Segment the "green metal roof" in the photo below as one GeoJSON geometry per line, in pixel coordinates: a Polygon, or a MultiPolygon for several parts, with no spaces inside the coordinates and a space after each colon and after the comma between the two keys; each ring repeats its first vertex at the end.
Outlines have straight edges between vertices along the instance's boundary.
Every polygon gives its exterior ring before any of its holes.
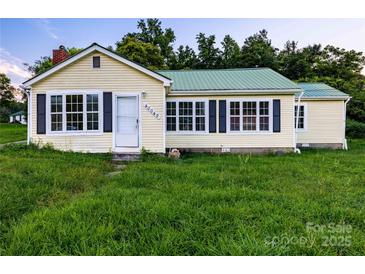
{"type": "Polygon", "coordinates": [[[164,70],[156,71],[160,74],[173,80],[172,88],[172,92],[197,91],[219,91],[228,90],[232,91],[255,90],[300,90],[300,87],[295,83],[280,74],[269,68],[246,68],[244,69],[222,69],[200,70],[164,70]]]}
{"type": "MultiPolygon", "coordinates": [[[[304,90],[303,98],[344,98],[344,97],[348,98],[350,96],[349,95],[341,91],[323,83],[298,83],[298,86],[304,90]]],[[[297,93],[296,96],[299,96],[299,93],[297,93]]]]}

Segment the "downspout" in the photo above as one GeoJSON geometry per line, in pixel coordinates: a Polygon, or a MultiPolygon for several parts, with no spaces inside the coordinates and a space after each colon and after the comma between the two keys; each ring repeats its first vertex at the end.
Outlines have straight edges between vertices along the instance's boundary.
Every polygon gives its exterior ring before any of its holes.
{"type": "Polygon", "coordinates": [[[27,145],[31,144],[30,143],[30,139],[31,121],[31,98],[30,94],[31,88],[27,87],[25,87],[22,85],[19,86],[22,92],[22,93],[26,94],[27,98],[27,145]]]}
{"type": "MultiPolygon", "coordinates": [[[[297,147],[298,139],[298,129],[299,119],[300,105],[301,99],[304,93],[304,91],[302,91],[299,96],[298,98],[297,109],[297,114],[295,122],[295,147],[294,152],[300,154],[301,152],[299,148],[297,147]]],[[[294,108],[294,117],[295,115],[295,106],[294,108]]]]}
{"type": "Polygon", "coordinates": [[[344,103],[344,113],[343,117],[344,121],[344,129],[343,142],[342,146],[343,144],[343,150],[348,150],[346,135],[346,120],[347,104],[351,99],[351,97],[349,97],[344,103]]]}

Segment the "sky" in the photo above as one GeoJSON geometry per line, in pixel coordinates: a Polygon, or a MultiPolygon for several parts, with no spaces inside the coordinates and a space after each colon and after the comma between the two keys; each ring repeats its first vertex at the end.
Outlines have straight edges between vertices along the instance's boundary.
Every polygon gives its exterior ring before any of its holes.
{"type": "MultiPolygon", "coordinates": [[[[33,64],[39,57],[51,55],[52,50],[60,46],[85,48],[94,42],[106,47],[110,45],[114,47],[116,41],[121,39],[126,33],[137,31],[137,19],[0,19],[0,72],[8,75],[16,87],[32,75],[25,70],[23,63],[33,64]]],[[[300,48],[314,43],[329,44],[350,50],[365,52],[365,19],[161,19],[163,28],[169,27],[173,29],[177,38],[174,47],[176,48],[180,45],[188,45],[195,49],[197,48],[195,37],[200,32],[215,35],[218,47],[226,34],[230,34],[241,46],[245,38],[265,28],[268,32],[274,46],[281,49],[287,40],[297,41],[300,48]]]]}

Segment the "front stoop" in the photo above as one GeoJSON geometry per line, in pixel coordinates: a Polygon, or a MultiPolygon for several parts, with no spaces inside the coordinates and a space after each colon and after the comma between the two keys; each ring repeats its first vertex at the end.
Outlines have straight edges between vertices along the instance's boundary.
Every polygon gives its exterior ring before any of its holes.
{"type": "Polygon", "coordinates": [[[139,153],[118,153],[114,152],[112,155],[112,160],[115,161],[138,161],[140,158],[141,154],[139,153]]]}

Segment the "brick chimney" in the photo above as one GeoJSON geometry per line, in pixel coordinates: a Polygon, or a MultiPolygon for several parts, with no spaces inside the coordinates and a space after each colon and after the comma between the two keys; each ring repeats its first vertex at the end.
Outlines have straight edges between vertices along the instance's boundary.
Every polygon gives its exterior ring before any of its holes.
{"type": "Polygon", "coordinates": [[[68,53],[63,45],[62,45],[57,49],[53,50],[53,56],[52,61],[53,65],[57,64],[63,61],[69,57],[69,53],[68,53]]]}

